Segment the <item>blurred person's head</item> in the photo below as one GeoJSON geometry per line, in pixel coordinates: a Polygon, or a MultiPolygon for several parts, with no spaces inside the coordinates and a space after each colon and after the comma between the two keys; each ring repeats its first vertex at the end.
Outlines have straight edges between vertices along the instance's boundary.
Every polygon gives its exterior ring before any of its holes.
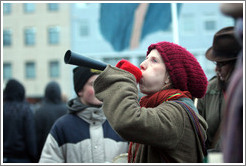
{"type": "Polygon", "coordinates": [[[234,70],[239,51],[240,51],[241,47],[234,35],[234,27],[225,27],[218,31],[214,36],[213,40],[213,44],[206,52],[206,58],[211,61],[213,61],[216,65],[215,69],[219,83],[220,87],[224,90],[225,90],[227,85],[234,70]]]}
{"type": "Polygon", "coordinates": [[[244,23],[243,18],[243,3],[221,3],[220,6],[220,10],[224,15],[232,17],[234,19],[235,23],[234,33],[236,38],[243,47],[243,27],[244,23]]]}
{"type": "Polygon", "coordinates": [[[25,89],[23,85],[18,81],[14,79],[10,79],[7,83],[5,88],[3,92],[3,97],[4,101],[24,101],[25,99],[25,89]]]}
{"type": "Polygon", "coordinates": [[[102,105],[102,102],[98,100],[95,96],[94,88],[93,86],[94,82],[98,76],[101,72],[101,71],[84,67],[75,67],[73,71],[74,89],[81,102],[86,105],[91,106],[98,106],[102,105]]]}
{"type": "Polygon", "coordinates": [[[146,58],[140,65],[141,70],[142,74],[142,77],[139,83],[139,86],[142,93],[150,95],[164,89],[174,88],[179,89],[183,91],[189,91],[193,97],[200,98],[204,96],[207,88],[207,79],[205,74],[200,65],[194,56],[188,51],[184,48],[176,44],[168,42],[157,42],[159,43],[151,44],[148,48],[146,58]]]}
{"type": "Polygon", "coordinates": [[[59,84],[57,82],[51,81],[53,82],[49,82],[46,86],[45,91],[45,99],[47,102],[56,103],[60,103],[62,101],[61,98],[61,90],[59,84]]]}
{"type": "Polygon", "coordinates": [[[243,18],[243,3],[221,3],[220,8],[221,12],[226,15],[229,16],[230,16],[236,19],[239,18],[243,18]]]}

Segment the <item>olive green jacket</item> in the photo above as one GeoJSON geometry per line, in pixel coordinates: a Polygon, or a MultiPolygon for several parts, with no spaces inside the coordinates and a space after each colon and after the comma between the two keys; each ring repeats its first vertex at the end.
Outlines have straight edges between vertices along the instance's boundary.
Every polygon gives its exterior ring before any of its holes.
{"type": "MultiPolygon", "coordinates": [[[[159,163],[164,161],[160,154],[164,154],[170,160],[173,162],[192,162],[190,163],[202,162],[203,156],[201,145],[198,138],[195,134],[188,115],[184,109],[180,104],[171,101],[165,102],[154,108],[141,108],[138,101],[138,90],[135,77],[128,72],[108,65],[106,69],[99,75],[94,84],[95,91],[97,98],[103,101],[103,109],[108,120],[111,125],[122,137],[128,141],[135,142],[140,144],[136,154],[135,162],[140,163],[159,163]]],[[[199,119],[201,128],[203,135],[206,135],[207,124],[203,118],[199,115],[197,115],[199,119]]],[[[188,99],[191,107],[193,103],[192,100],[188,99]]],[[[132,151],[133,155],[135,152],[135,146],[133,146],[132,151]]]]}
{"type": "Polygon", "coordinates": [[[222,112],[224,108],[225,104],[225,100],[223,95],[222,90],[219,90],[217,78],[215,76],[209,83],[206,94],[203,98],[199,99],[197,104],[197,108],[201,116],[203,116],[206,121],[208,125],[207,136],[207,148],[210,149],[221,150],[220,144],[221,144],[220,138],[219,136],[217,137],[216,131],[217,133],[222,117],[222,112]]]}

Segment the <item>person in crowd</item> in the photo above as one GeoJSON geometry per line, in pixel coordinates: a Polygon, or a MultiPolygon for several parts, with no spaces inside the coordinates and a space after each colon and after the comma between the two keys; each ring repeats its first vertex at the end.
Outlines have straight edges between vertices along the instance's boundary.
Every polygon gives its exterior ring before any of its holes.
{"type": "Polygon", "coordinates": [[[28,163],[37,162],[37,151],[36,140],[35,125],[33,113],[30,107],[30,104],[26,102],[25,97],[25,88],[20,82],[15,79],[10,79],[7,83],[5,88],[3,92],[3,163],[28,163]]]}
{"type": "Polygon", "coordinates": [[[140,69],[124,59],[118,62],[115,68],[109,64],[95,81],[94,85],[96,97],[104,103],[103,107],[106,117],[116,132],[120,134],[125,140],[129,141],[128,160],[129,163],[150,163],[173,162],[192,162],[190,163],[202,162],[206,153],[205,145],[207,125],[206,121],[200,116],[192,101],[192,97],[202,98],[205,94],[208,82],[205,74],[197,60],[191,53],[184,48],[174,43],[164,41],[149,45],[146,58],[140,65],[140,69]],[[146,95],[138,101],[138,83],[141,92],[146,95]]]}
{"type": "Polygon", "coordinates": [[[45,143],[39,162],[42,163],[99,163],[112,162],[114,157],[127,152],[128,142],[124,141],[111,127],[104,114],[102,107],[102,102],[95,97],[93,85],[95,80],[99,76],[100,71],[84,67],[76,67],[73,72],[74,89],[77,95],[77,97],[68,101],[67,105],[69,113],[63,116],[56,121],[51,130],[45,143]]]}
{"type": "Polygon", "coordinates": [[[236,66],[232,74],[230,83],[226,93],[227,93],[227,103],[226,107],[224,111],[224,117],[222,120],[222,143],[223,161],[226,163],[243,163],[243,159],[244,155],[243,150],[244,145],[243,142],[243,125],[244,127],[243,120],[243,109],[244,105],[243,94],[244,91],[243,86],[243,45],[244,47],[243,40],[243,9],[244,3],[222,3],[220,7],[222,13],[233,18],[235,22],[234,34],[241,47],[241,49],[238,55],[236,66]]]}
{"type": "Polygon", "coordinates": [[[208,122],[208,127],[207,134],[208,138],[206,142],[207,149],[210,151],[214,151],[221,152],[221,140],[220,135],[221,137],[220,127],[223,116],[223,110],[226,104],[225,99],[227,95],[226,91],[229,83],[231,80],[231,76],[235,68],[236,61],[238,56],[237,56],[240,50],[240,46],[235,37],[234,36],[234,27],[225,27],[218,31],[214,36],[213,40],[213,44],[206,52],[206,58],[211,61],[215,62],[216,66],[215,68],[216,76],[210,80],[206,94],[203,98],[198,100],[197,109],[198,107],[199,112],[204,118],[208,122]]]}
{"type": "Polygon", "coordinates": [[[35,112],[35,117],[37,141],[38,153],[39,157],[40,157],[45,141],[48,135],[53,124],[58,118],[67,113],[67,109],[66,105],[62,102],[62,98],[61,91],[59,84],[56,82],[52,81],[47,84],[45,90],[44,98],[39,109],[35,112]]]}

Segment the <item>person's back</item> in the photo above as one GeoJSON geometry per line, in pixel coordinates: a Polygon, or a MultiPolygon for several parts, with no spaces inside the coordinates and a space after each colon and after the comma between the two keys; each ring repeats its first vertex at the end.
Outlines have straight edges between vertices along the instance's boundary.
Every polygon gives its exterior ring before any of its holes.
{"type": "Polygon", "coordinates": [[[24,101],[25,97],[25,90],[23,86],[18,81],[14,80],[10,80],[7,84],[4,90],[3,115],[3,162],[14,163],[20,163],[37,162],[37,155],[35,126],[33,114],[29,104],[24,101]]]}
{"type": "Polygon", "coordinates": [[[102,102],[97,99],[94,94],[93,83],[99,73],[83,67],[79,67],[74,70],[74,85],[77,96],[76,98],[70,100],[67,105],[69,113],[59,118],[54,124],[46,140],[39,162],[42,163],[97,163],[112,162],[113,158],[122,153],[127,153],[128,143],[121,138],[111,127],[106,118],[102,109],[101,108],[102,102]]]}
{"type": "Polygon", "coordinates": [[[52,82],[48,83],[45,89],[45,95],[44,100],[41,106],[35,113],[35,117],[36,129],[37,137],[38,153],[40,157],[42,150],[42,149],[49,132],[52,126],[57,119],[63,115],[67,113],[67,109],[64,103],[62,102],[61,97],[61,90],[59,84],[55,82],[52,82]]]}

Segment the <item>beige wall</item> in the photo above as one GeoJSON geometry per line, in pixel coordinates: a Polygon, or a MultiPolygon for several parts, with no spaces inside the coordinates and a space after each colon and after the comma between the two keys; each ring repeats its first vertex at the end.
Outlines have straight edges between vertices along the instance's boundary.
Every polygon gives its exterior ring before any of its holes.
{"type": "MultiPolygon", "coordinates": [[[[58,60],[60,64],[60,77],[53,80],[58,82],[61,86],[63,94],[64,93],[68,96],[70,96],[72,88],[71,87],[71,66],[64,64],[64,55],[67,49],[70,49],[70,41],[71,37],[70,32],[70,8],[69,4],[60,3],[59,10],[51,12],[47,10],[47,3],[36,3],[36,9],[34,13],[24,13],[23,8],[23,3],[13,3],[12,6],[11,14],[3,15],[3,29],[10,29],[12,32],[12,45],[9,47],[3,47],[3,62],[11,62],[13,71],[12,76],[17,79],[21,81],[24,85],[26,89],[26,93],[27,97],[34,96],[42,96],[46,85],[51,79],[49,76],[48,68],[49,66],[49,61],[54,60],[58,60]],[[60,26],[60,43],[57,45],[49,45],[47,31],[50,26],[60,26]],[[33,46],[25,46],[24,41],[24,29],[27,27],[34,27],[36,30],[36,44],[33,46]],[[36,66],[36,79],[25,79],[25,64],[27,61],[31,61],[35,62],[36,66]]],[[[3,82],[6,84],[6,81],[3,82]]]]}

